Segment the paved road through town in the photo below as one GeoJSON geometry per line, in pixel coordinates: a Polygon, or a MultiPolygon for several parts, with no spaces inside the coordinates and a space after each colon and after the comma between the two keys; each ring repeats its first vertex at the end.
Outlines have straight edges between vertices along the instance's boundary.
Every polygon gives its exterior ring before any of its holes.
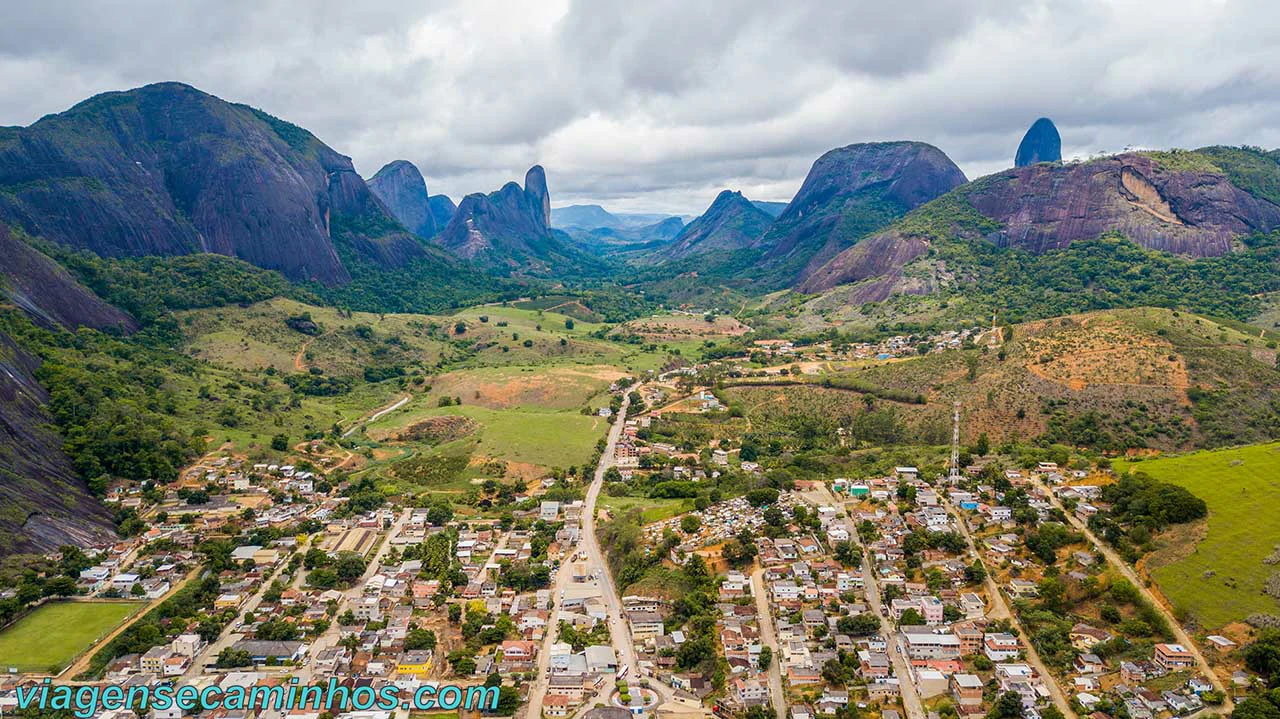
{"type": "MultiPolygon", "coordinates": [[[[757,567],[751,576],[752,588],[760,627],[762,644],[777,653],[778,643],[771,609],[768,602],[763,577],[763,567],[757,567]]],[[[768,670],[768,678],[771,701],[778,719],[786,719],[786,699],[784,694],[780,668],[781,658],[780,653],[773,657],[768,670]]]]}

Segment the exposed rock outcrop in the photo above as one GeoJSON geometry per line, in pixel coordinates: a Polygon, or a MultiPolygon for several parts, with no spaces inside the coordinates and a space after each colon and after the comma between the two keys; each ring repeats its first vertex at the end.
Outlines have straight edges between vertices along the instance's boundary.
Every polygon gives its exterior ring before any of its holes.
{"type": "Polygon", "coordinates": [[[774,219],[771,215],[757,207],[739,192],[724,189],[715,199],[706,212],[686,225],[668,246],[658,254],[662,259],[675,260],[712,252],[732,251],[747,248],[768,229],[774,219]]]}
{"type": "Polygon", "coordinates": [[[58,325],[71,329],[82,326],[98,329],[116,327],[128,333],[139,327],[133,317],[104,301],[69,275],[67,271],[50,258],[11,233],[8,227],[0,222],[0,295],[32,317],[35,322],[46,327],[58,325]]]}
{"type": "Polygon", "coordinates": [[[1062,158],[1061,151],[1061,138],[1052,120],[1046,117],[1041,117],[1034,122],[1025,134],[1018,147],[1015,156],[1015,167],[1023,167],[1043,162],[1060,162],[1062,158]]]}
{"type": "Polygon", "coordinates": [[[407,160],[396,160],[382,167],[367,183],[370,189],[396,218],[411,232],[423,238],[429,238],[435,235],[439,228],[432,210],[425,180],[416,166],[407,160]]]}
{"type": "Polygon", "coordinates": [[[562,241],[550,227],[550,197],[544,170],[536,165],[526,173],[525,188],[512,181],[494,193],[467,195],[459,205],[452,219],[434,240],[454,255],[468,260],[483,269],[501,274],[518,273],[545,275],[578,270],[593,264],[594,260],[562,241]]]}
{"type": "Polygon", "coordinates": [[[776,282],[789,283],[813,271],[861,238],[883,227],[899,216],[965,182],[965,175],[942,151],[926,143],[901,141],[855,144],[829,151],[815,162],[798,193],[769,229],[755,244],[763,253],[763,262],[753,271],[776,282]]]}
{"type": "Polygon", "coordinates": [[[62,439],[51,429],[53,422],[45,408],[49,396],[33,375],[40,361],[26,353],[4,333],[0,331],[0,508],[0,555],[54,551],[64,544],[84,546],[114,538],[114,530],[105,506],[90,494],[83,481],[79,479],[62,450],[62,439]]]}
{"type": "Polygon", "coordinates": [[[435,224],[438,229],[443,229],[452,219],[457,209],[456,204],[446,195],[433,195],[429,197],[429,207],[435,224]]]}
{"type": "MultiPolygon", "coordinates": [[[[1233,251],[1237,237],[1257,231],[1266,232],[1280,228],[1280,206],[1234,185],[1227,175],[1208,163],[1164,163],[1159,153],[1129,153],[1073,165],[1036,164],[995,174],[958,188],[949,198],[962,210],[974,211],[996,229],[953,228],[958,236],[975,241],[985,241],[1038,254],[1115,232],[1147,248],[1194,258],[1219,256],[1233,251]]],[[[926,252],[933,238],[911,231],[917,217],[908,216],[903,222],[864,240],[805,275],[796,287],[806,292],[821,292],[842,284],[897,274],[905,265],[926,252]]],[[[936,226],[957,218],[942,216],[924,224],[936,226]]],[[[930,204],[916,212],[936,215],[941,211],[930,204]]]]}
{"type": "Polygon", "coordinates": [[[1238,188],[1221,172],[1167,168],[1148,154],[1130,153],[1065,167],[1049,165],[1028,166],[992,176],[975,185],[967,195],[969,203],[982,214],[1000,223],[1003,229],[990,237],[996,243],[1038,253],[1113,231],[1148,248],[1193,257],[1217,256],[1231,251],[1233,238],[1257,230],[1267,231],[1280,226],[1280,207],[1238,188]]]}
{"type": "Polygon", "coordinates": [[[350,278],[333,240],[348,237],[370,254],[359,258],[382,263],[423,254],[425,247],[405,232],[354,171],[350,159],[332,150],[306,130],[249,107],[232,104],[180,83],[160,83],[128,91],[101,94],[25,128],[0,128],[0,220],[44,239],[107,256],[170,255],[210,252],[236,256],[258,266],[279,271],[292,279],[339,285],[350,278]]]}

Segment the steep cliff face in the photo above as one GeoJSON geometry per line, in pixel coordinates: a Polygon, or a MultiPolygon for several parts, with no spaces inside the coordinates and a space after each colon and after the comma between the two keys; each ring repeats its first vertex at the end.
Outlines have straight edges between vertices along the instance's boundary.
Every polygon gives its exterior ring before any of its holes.
{"type": "Polygon", "coordinates": [[[592,264],[591,258],[564,243],[550,227],[550,198],[544,170],[539,166],[533,166],[526,175],[524,188],[512,181],[494,193],[468,195],[460,203],[452,219],[434,240],[451,253],[463,258],[488,271],[501,274],[522,273],[544,275],[581,269],[592,264]]]}
{"type": "Polygon", "coordinates": [[[989,242],[1038,254],[1113,232],[1147,248],[1194,258],[1219,256],[1232,251],[1239,236],[1280,228],[1280,205],[1236,185],[1228,175],[1199,153],[1130,153],[1069,166],[1039,164],[1013,169],[977,180],[904,217],[902,221],[833,258],[823,266],[807,273],[797,285],[803,292],[821,292],[841,284],[894,275],[927,250],[930,243],[950,237],[989,242]]]}
{"type": "Polygon", "coordinates": [[[439,228],[432,210],[425,180],[416,166],[406,160],[396,160],[382,167],[367,183],[370,189],[407,229],[422,238],[429,238],[435,235],[439,228]]]}
{"type": "Polygon", "coordinates": [[[1060,162],[1062,158],[1061,153],[1061,139],[1055,125],[1049,118],[1041,117],[1034,122],[1025,134],[1017,149],[1015,157],[1015,167],[1023,167],[1042,162],[1060,162]]]}
{"type": "Polygon", "coordinates": [[[0,555],[53,551],[63,545],[85,546],[114,538],[114,530],[104,505],[89,493],[83,481],[79,480],[61,448],[61,438],[50,429],[53,420],[43,408],[49,397],[33,375],[40,362],[16,345],[8,335],[0,331],[0,509],[0,555]]]}
{"type": "Polygon", "coordinates": [[[435,224],[438,229],[442,229],[449,224],[457,210],[456,204],[446,195],[433,195],[429,197],[429,208],[435,224]]]}
{"type": "Polygon", "coordinates": [[[1280,225],[1280,207],[1235,186],[1224,173],[1208,167],[1187,169],[1161,162],[1161,155],[1131,153],[1066,167],[1046,165],[1030,166],[999,174],[975,185],[967,197],[970,204],[985,216],[998,222],[1004,228],[990,237],[995,243],[1039,253],[1113,230],[1148,248],[1193,257],[1217,256],[1231,251],[1233,238],[1257,230],[1268,231],[1280,225]]]}
{"type": "Polygon", "coordinates": [[[657,254],[660,258],[670,260],[681,259],[710,252],[731,251],[747,248],[766,231],[773,221],[773,217],[757,207],[739,192],[724,189],[716,198],[704,214],[695,219],[682,229],[669,246],[657,254]]]}
{"type": "Polygon", "coordinates": [[[798,193],[765,234],[754,245],[763,251],[763,259],[755,272],[779,282],[788,283],[813,271],[861,238],[883,227],[899,216],[965,182],[964,174],[943,152],[928,144],[916,142],[859,143],[829,151],[815,162],[798,193]]]}
{"type": "Polygon", "coordinates": [[[4,224],[0,222],[0,295],[30,316],[37,323],[46,327],[58,325],[73,329],[82,326],[98,329],[114,327],[130,333],[139,327],[133,317],[104,301],[74,279],[56,262],[12,234],[4,224]]]}
{"type": "Polygon", "coordinates": [[[165,83],[92,97],[67,111],[44,118],[27,128],[0,128],[0,219],[47,240],[109,256],[166,255],[211,252],[235,256],[295,279],[340,285],[350,277],[333,241],[340,232],[375,250],[367,259],[378,262],[422,253],[421,245],[408,235],[373,195],[348,160],[303,129],[246,106],[232,104],[180,83],[165,83]]]}

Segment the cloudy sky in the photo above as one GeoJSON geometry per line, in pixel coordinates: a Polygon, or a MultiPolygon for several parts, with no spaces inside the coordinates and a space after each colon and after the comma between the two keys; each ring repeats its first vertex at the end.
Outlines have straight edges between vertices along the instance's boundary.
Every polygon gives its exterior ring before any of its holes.
{"type": "Polygon", "coordinates": [[[353,160],[366,177],[391,159],[408,158],[421,168],[433,193],[461,194],[495,189],[537,161],[546,166],[555,205],[594,201],[616,210],[698,213],[725,186],[757,199],[789,200],[814,159],[826,149],[865,140],[925,140],[945,150],[971,178],[1009,166],[1021,133],[1040,114],[1056,120],[1068,156],[1140,147],[1191,147],[1214,143],[1280,145],[1280,7],[1269,1],[1166,0],[1139,2],[1004,0],[869,1],[791,0],[509,0],[183,0],[5,0],[0,36],[0,124],[25,125],[95,93],[165,80],[183,81],[230,100],[247,102],[307,128],[353,160]]]}

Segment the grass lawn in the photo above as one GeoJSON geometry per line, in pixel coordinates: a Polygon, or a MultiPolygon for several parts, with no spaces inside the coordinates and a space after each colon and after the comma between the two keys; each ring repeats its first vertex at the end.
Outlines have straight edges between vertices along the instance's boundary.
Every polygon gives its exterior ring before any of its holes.
{"type": "Polygon", "coordinates": [[[604,436],[609,426],[606,420],[572,411],[542,411],[526,408],[498,410],[472,405],[432,407],[427,398],[413,401],[401,411],[394,412],[367,426],[370,436],[386,436],[425,417],[451,414],[472,418],[480,427],[471,439],[478,440],[474,451],[485,456],[511,462],[530,464],[543,467],[579,465],[590,460],[597,441],[604,436]]]}
{"type": "Polygon", "coordinates": [[[1209,509],[1208,528],[1204,539],[1188,554],[1168,564],[1151,569],[1163,592],[1178,608],[1186,610],[1206,628],[1216,628],[1254,613],[1280,614],[1280,602],[1264,593],[1266,582],[1280,567],[1263,563],[1280,546],[1280,513],[1274,510],[1280,503],[1280,442],[1136,462],[1115,462],[1117,473],[1133,469],[1185,487],[1206,502],[1209,509]]]}
{"type": "Polygon", "coordinates": [[[648,523],[657,522],[694,509],[694,499],[671,499],[632,497],[616,497],[601,493],[597,501],[600,506],[610,509],[614,514],[641,507],[643,522],[648,523]]]}
{"type": "Polygon", "coordinates": [[[56,673],[146,604],[142,602],[88,602],[62,601],[45,604],[0,632],[0,670],[7,671],[11,666],[21,672],[45,672],[56,673]]]}

